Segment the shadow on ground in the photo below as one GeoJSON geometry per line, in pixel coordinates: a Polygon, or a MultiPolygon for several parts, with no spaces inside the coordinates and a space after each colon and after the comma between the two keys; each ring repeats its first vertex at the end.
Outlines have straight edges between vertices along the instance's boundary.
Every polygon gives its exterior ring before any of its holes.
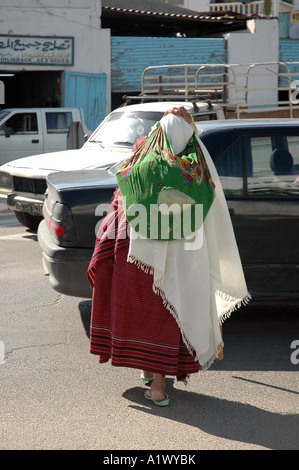
{"type": "Polygon", "coordinates": [[[137,387],[132,388],[124,392],[123,397],[131,402],[130,407],[151,415],[158,415],[167,419],[198,428],[202,432],[225,439],[251,444],[274,450],[296,450],[298,446],[298,438],[297,434],[298,424],[298,415],[284,415],[263,410],[251,405],[187,391],[175,389],[173,385],[173,379],[167,379],[167,390],[171,399],[169,407],[161,408],[151,403],[147,404],[143,395],[144,389],[137,387]]]}
{"type": "MultiPolygon", "coordinates": [[[[127,390],[123,393],[123,397],[130,402],[129,407],[136,409],[147,414],[160,416],[173,421],[195,427],[205,433],[232,441],[236,441],[275,450],[296,450],[298,446],[298,415],[283,414],[267,411],[249,404],[243,403],[178,389],[174,387],[174,379],[167,378],[167,390],[171,399],[170,405],[164,408],[158,407],[143,398],[144,388],[134,387],[127,390]]],[[[286,307],[258,307],[254,306],[242,309],[234,313],[224,326],[224,340],[225,344],[223,361],[215,361],[210,370],[233,371],[232,380],[246,381],[258,385],[275,388],[289,393],[299,395],[297,391],[291,390],[238,376],[238,371],[298,371],[298,366],[292,364],[290,360],[291,351],[290,346],[295,337],[298,320],[298,312],[296,306],[286,307]]],[[[91,301],[87,300],[78,304],[83,326],[88,337],[89,333],[91,310],[91,301]]]]}

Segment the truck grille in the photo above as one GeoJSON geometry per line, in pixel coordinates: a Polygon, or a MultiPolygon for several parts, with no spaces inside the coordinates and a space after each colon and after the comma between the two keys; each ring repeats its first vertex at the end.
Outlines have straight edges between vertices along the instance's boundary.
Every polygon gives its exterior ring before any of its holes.
{"type": "Polygon", "coordinates": [[[47,188],[46,180],[44,179],[38,179],[30,178],[18,177],[14,176],[13,181],[14,179],[14,187],[15,191],[30,193],[37,194],[44,194],[47,188]]]}

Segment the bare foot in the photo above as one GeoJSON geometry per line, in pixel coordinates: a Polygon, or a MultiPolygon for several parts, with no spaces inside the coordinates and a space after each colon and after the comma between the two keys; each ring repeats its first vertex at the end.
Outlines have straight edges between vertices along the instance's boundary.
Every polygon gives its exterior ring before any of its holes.
{"type": "Polygon", "coordinates": [[[156,401],[160,401],[164,399],[165,397],[165,390],[166,386],[165,381],[165,376],[161,374],[155,374],[154,379],[152,383],[150,391],[152,399],[156,401]]]}

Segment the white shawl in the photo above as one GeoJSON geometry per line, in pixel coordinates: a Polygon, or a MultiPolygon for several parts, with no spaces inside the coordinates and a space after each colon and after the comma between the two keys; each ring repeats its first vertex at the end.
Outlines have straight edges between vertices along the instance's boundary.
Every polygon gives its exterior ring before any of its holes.
{"type": "MultiPolygon", "coordinates": [[[[153,273],[153,290],[162,297],[165,306],[173,315],[180,329],[184,341],[189,350],[194,350],[202,369],[206,370],[220,353],[223,347],[220,325],[235,309],[248,302],[250,298],[247,288],[232,225],[227,205],[215,166],[205,146],[199,141],[216,188],[214,201],[204,221],[203,228],[196,232],[193,240],[180,239],[168,242],[141,238],[130,227],[130,244],[128,256],[128,262],[134,263],[143,270],[153,273]]],[[[177,119],[184,119],[173,115],[167,115],[160,122],[170,142],[174,142],[173,135],[178,139],[178,132],[181,132],[181,142],[188,140],[190,127],[186,122],[186,134],[182,129],[181,121],[179,130],[174,124],[177,119]]]]}

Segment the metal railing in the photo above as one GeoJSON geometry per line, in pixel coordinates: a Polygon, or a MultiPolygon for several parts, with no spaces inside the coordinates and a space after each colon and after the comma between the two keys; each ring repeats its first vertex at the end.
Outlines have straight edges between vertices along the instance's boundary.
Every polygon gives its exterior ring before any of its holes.
{"type": "MultiPolygon", "coordinates": [[[[218,3],[210,4],[210,11],[232,11],[236,13],[250,16],[255,14],[258,15],[266,15],[267,13],[264,6],[264,1],[260,0],[261,1],[253,1],[249,3],[236,2],[222,3],[218,3]]],[[[275,0],[271,2],[271,7],[270,16],[278,16],[280,11],[284,12],[287,11],[291,12],[293,9],[293,5],[287,2],[279,0],[275,0]]]]}
{"type": "Polygon", "coordinates": [[[264,2],[262,1],[254,1],[256,2],[252,2],[245,4],[241,2],[220,3],[210,4],[210,11],[232,11],[236,13],[247,15],[257,14],[258,15],[262,15],[264,12],[264,2]]]}
{"type": "Polygon", "coordinates": [[[142,74],[141,85],[141,96],[146,97],[153,96],[157,99],[177,99],[203,101],[208,101],[223,108],[225,115],[232,111],[237,118],[241,118],[244,113],[260,112],[287,111],[289,117],[293,117],[297,105],[296,90],[299,86],[299,62],[260,62],[262,63],[218,64],[182,64],[147,67],[142,74]]]}

